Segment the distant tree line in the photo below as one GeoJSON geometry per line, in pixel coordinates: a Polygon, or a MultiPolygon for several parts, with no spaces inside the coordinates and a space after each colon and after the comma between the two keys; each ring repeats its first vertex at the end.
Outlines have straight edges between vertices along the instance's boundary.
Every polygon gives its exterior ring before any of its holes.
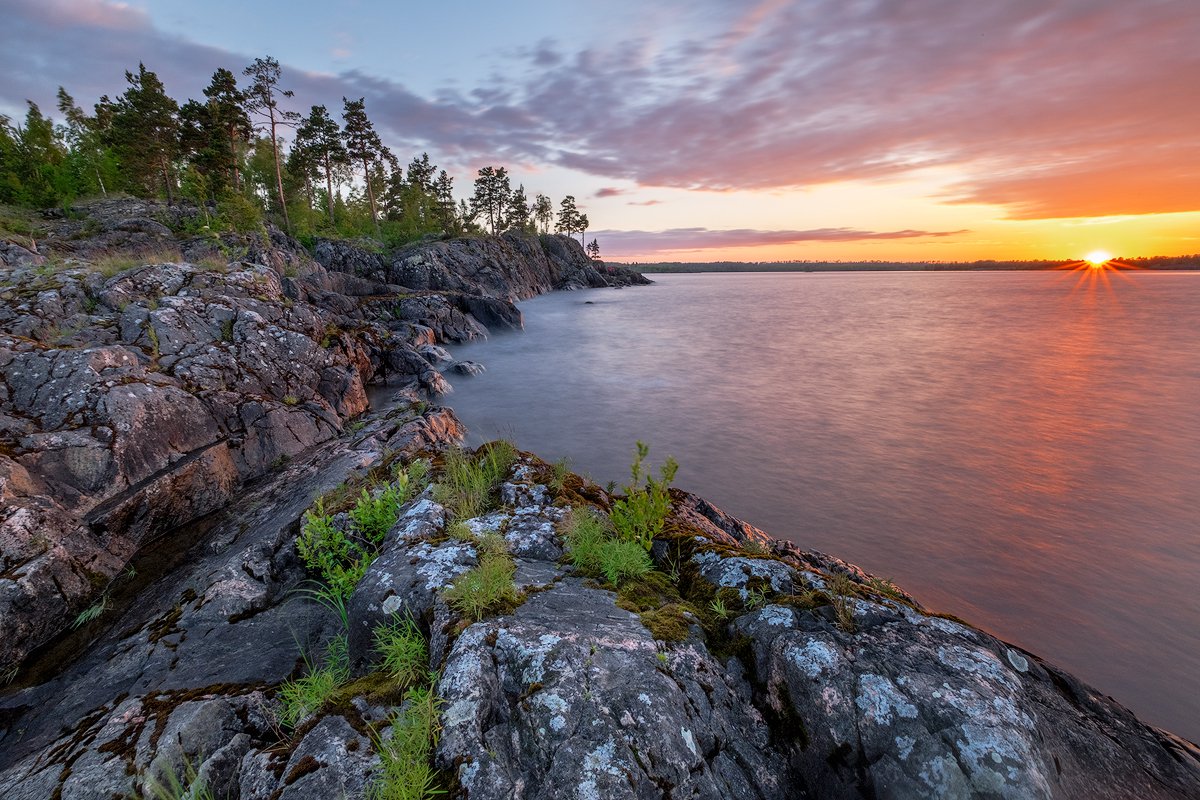
{"type": "Polygon", "coordinates": [[[0,114],[0,203],[35,208],[66,207],[78,199],[120,193],[175,203],[184,198],[203,209],[204,225],[249,231],[269,218],[296,235],[374,236],[393,245],[429,236],[513,231],[585,235],[589,222],[570,194],[560,202],[556,216],[552,199],[538,192],[531,200],[522,184],[512,189],[506,168],[491,166],[479,170],[470,199],[455,199],[452,178],[423,152],[404,167],[382,141],[366,111],[364,98],[343,98],[340,123],[324,105],[313,105],[306,116],[280,105],[295,94],[284,86],[280,64],[270,56],[256,59],[242,71],[244,86],[230,69],[217,69],[201,100],[190,99],[181,105],[165,93],[161,80],[143,64],[125,74],[127,89],[113,100],[103,95],[89,114],[60,86],[56,99],[61,121],[57,124],[30,100],[23,124],[0,114]],[[292,131],[290,147],[284,142],[283,130],[292,131]]]}

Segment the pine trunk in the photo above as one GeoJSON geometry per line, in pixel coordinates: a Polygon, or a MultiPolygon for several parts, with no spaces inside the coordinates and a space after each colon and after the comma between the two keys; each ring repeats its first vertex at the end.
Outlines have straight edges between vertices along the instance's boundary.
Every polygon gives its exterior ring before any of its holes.
{"type": "Polygon", "coordinates": [[[370,205],[371,215],[377,236],[380,236],[380,228],[377,215],[375,199],[370,177],[369,163],[364,158],[364,177],[370,205]]]}
{"type": "Polygon", "coordinates": [[[291,231],[290,222],[283,190],[281,169],[277,142],[276,129],[277,125],[273,107],[270,111],[272,145],[274,162],[277,180],[277,191],[286,230],[290,235],[291,231]]]}
{"type": "Polygon", "coordinates": [[[332,193],[332,182],[330,157],[326,153],[325,160],[325,171],[327,187],[327,206],[331,227],[336,225],[334,217],[334,201],[332,193]]]}

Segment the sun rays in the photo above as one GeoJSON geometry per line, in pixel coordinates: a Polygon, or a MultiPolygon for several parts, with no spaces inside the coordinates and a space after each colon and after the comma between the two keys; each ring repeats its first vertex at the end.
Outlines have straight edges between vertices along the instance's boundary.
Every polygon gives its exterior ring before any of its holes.
{"type": "Polygon", "coordinates": [[[1117,259],[1104,251],[1097,250],[1090,253],[1082,259],[1066,263],[1056,269],[1070,273],[1079,273],[1078,279],[1074,285],[1072,292],[1086,285],[1088,289],[1094,289],[1097,285],[1102,283],[1105,289],[1112,292],[1112,285],[1109,278],[1110,273],[1126,281],[1131,281],[1123,272],[1142,268],[1117,259]]]}

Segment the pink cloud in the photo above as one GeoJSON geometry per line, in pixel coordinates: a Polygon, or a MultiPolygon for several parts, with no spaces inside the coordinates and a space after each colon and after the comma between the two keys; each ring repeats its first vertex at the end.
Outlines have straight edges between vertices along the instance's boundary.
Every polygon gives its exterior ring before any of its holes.
{"type": "Polygon", "coordinates": [[[621,230],[601,230],[588,235],[596,237],[608,253],[617,256],[675,252],[693,252],[706,250],[794,244],[809,242],[855,242],[860,241],[951,237],[968,231],[937,231],[903,230],[879,232],[847,228],[827,228],[804,230],[711,229],[696,227],[670,229],[661,231],[621,230]]]}
{"type": "Polygon", "coordinates": [[[604,198],[613,197],[626,194],[625,190],[612,187],[602,187],[593,195],[597,198],[604,198]]]}

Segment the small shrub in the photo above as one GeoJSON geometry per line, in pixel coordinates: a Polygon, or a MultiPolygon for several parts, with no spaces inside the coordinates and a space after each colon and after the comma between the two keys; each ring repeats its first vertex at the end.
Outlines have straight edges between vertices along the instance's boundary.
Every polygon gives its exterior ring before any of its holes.
{"type": "Polygon", "coordinates": [[[325,513],[322,499],[318,500],[314,507],[305,513],[300,535],[297,540],[297,551],[308,568],[317,573],[330,592],[342,598],[348,598],[370,564],[371,557],[364,549],[333,524],[332,516],[325,513]]]}
{"type": "Polygon", "coordinates": [[[382,657],[382,668],[394,681],[403,686],[413,684],[424,675],[428,667],[428,655],[426,643],[414,620],[409,616],[403,620],[395,619],[390,623],[378,626],[374,632],[375,649],[382,657]]]}
{"type": "Polygon", "coordinates": [[[514,582],[515,564],[507,554],[481,554],[478,566],[459,576],[445,592],[446,601],[456,610],[473,621],[479,621],[489,614],[505,610],[516,605],[519,598],[514,582]]]}
{"type": "Polygon", "coordinates": [[[370,800],[425,800],[442,793],[434,787],[436,775],[431,763],[431,756],[440,731],[439,716],[441,701],[429,687],[417,687],[406,692],[402,713],[393,718],[390,738],[376,738],[375,748],[380,758],[379,772],[368,793],[370,800]]]}
{"type": "Polygon", "coordinates": [[[621,540],[638,543],[647,551],[652,547],[654,537],[660,534],[670,509],[669,487],[674,479],[678,466],[676,461],[669,457],[660,469],[660,478],[656,479],[643,471],[642,463],[649,453],[649,447],[639,440],[636,444],[636,456],[631,468],[632,483],[625,487],[625,497],[613,504],[611,517],[621,540]]]}
{"type": "Polygon", "coordinates": [[[388,484],[374,497],[364,488],[355,506],[350,510],[349,515],[357,533],[365,539],[375,545],[380,544],[386,534],[397,521],[400,507],[406,499],[397,485],[388,484]]]}
{"type": "Polygon", "coordinates": [[[231,343],[233,340],[234,320],[229,319],[221,322],[220,329],[220,340],[224,342],[231,343]]]}
{"type": "Polygon", "coordinates": [[[571,518],[571,526],[566,535],[569,555],[574,566],[582,573],[605,580],[618,587],[627,580],[643,577],[653,569],[653,565],[646,551],[637,543],[614,538],[601,518],[583,509],[576,509],[571,518]]]}
{"type": "Polygon", "coordinates": [[[717,618],[724,620],[730,616],[730,611],[723,600],[723,599],[719,597],[712,600],[710,604],[710,609],[717,618]]]}
{"type": "Polygon", "coordinates": [[[282,704],[281,720],[285,725],[292,727],[309,715],[319,709],[350,676],[348,664],[348,640],[344,634],[334,637],[327,646],[323,665],[317,666],[305,657],[308,674],[294,681],[286,681],[280,686],[279,697],[282,704]]]}
{"type": "Polygon", "coordinates": [[[300,400],[296,395],[290,394],[286,394],[282,399],[283,403],[288,406],[295,406],[299,404],[300,400]]]}

